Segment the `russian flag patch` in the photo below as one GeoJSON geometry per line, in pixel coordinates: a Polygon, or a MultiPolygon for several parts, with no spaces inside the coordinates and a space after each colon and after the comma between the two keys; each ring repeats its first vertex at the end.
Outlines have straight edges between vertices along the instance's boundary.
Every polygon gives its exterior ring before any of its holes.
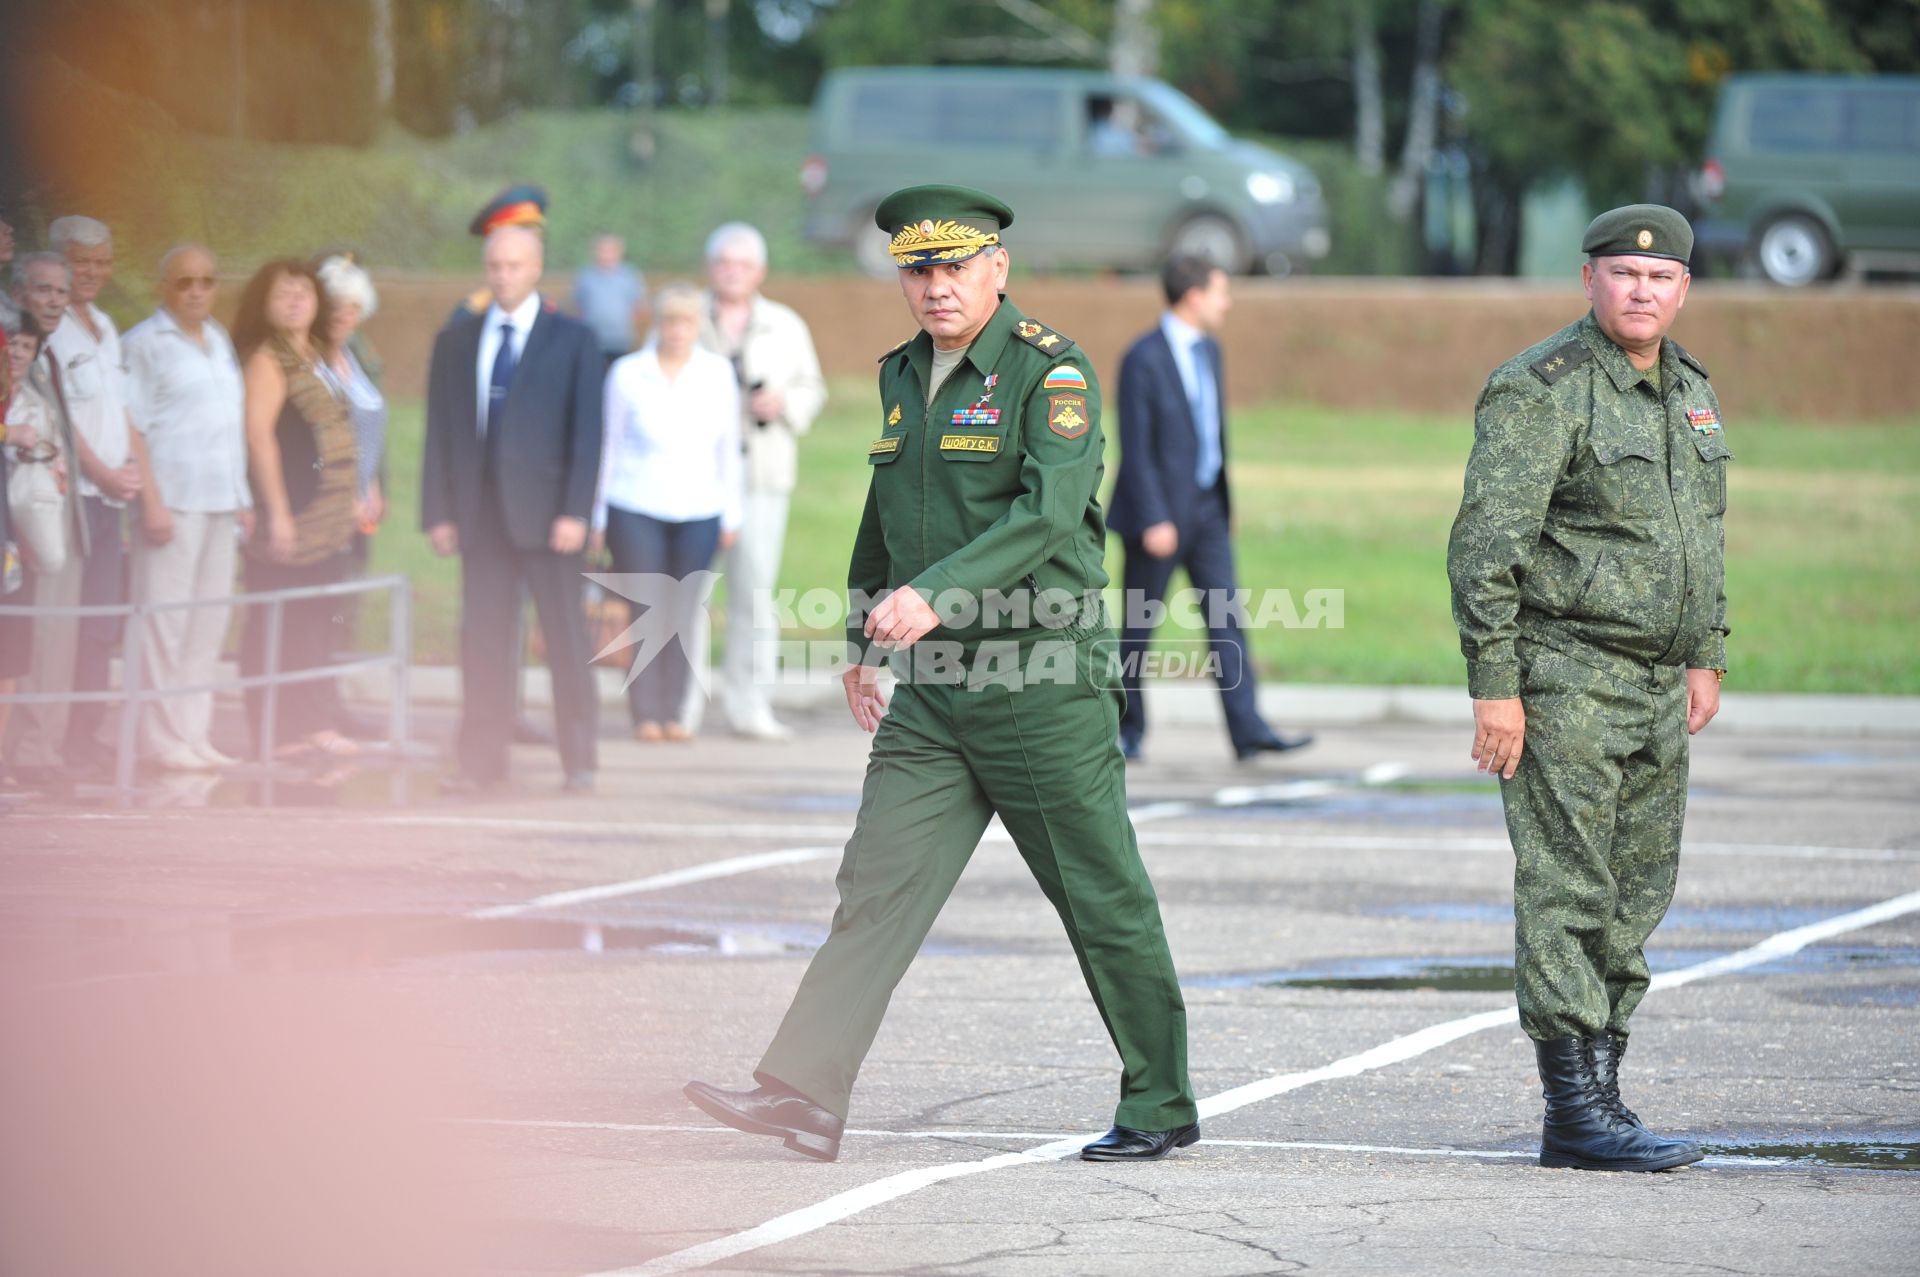
{"type": "Polygon", "coordinates": [[[1064,389],[1087,390],[1087,381],[1081,371],[1071,366],[1062,365],[1054,368],[1048,373],[1043,383],[1044,390],[1064,389]]]}

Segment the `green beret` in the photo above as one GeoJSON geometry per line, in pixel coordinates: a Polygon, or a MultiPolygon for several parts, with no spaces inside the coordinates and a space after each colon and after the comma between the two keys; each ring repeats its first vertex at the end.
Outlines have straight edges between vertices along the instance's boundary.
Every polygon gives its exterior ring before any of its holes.
{"type": "Polygon", "coordinates": [[[1014,213],[1004,202],[985,192],[964,186],[937,184],[915,186],[896,191],[881,202],[874,215],[877,227],[891,236],[889,250],[899,268],[963,261],[1000,242],[998,231],[1013,223],[1014,213]]]}
{"type": "Polygon", "coordinates": [[[1589,225],[1582,240],[1582,251],[1590,257],[1629,255],[1661,258],[1685,263],[1690,259],[1695,236],[1685,217],[1672,208],[1654,204],[1634,204],[1601,213],[1589,225]]]}

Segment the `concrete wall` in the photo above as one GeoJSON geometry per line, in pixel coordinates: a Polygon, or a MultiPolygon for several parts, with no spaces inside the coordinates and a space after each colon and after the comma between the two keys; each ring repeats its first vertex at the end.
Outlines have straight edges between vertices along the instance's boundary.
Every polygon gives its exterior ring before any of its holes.
{"type": "MultiPolygon", "coordinates": [[[[1296,400],[1347,407],[1467,414],[1490,368],[1585,312],[1576,281],[1562,288],[1515,281],[1330,280],[1239,280],[1224,342],[1232,401],[1296,400]]],[[[1672,334],[1707,365],[1726,412],[1823,421],[1920,417],[1920,288],[1842,286],[1799,293],[1740,283],[1696,284],[1672,334]]],[[[879,355],[914,330],[894,285],[852,277],[774,278],[766,290],[807,317],[829,375],[869,376],[879,355]]],[[[1103,377],[1111,382],[1127,342],[1154,322],[1160,306],[1157,286],[1143,280],[1023,278],[1017,270],[1010,294],[1025,311],[1072,337],[1094,355],[1103,377]]],[[[393,275],[380,278],[381,308],[366,331],[387,362],[391,393],[421,395],[433,334],[476,279],[393,275]]]]}

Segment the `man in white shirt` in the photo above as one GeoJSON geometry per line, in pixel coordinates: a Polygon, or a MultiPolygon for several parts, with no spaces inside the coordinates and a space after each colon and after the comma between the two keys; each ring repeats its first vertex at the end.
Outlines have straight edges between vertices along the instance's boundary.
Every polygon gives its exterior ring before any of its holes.
{"type": "Polygon", "coordinates": [[[728,223],[712,232],[705,251],[709,290],[702,310],[701,345],[731,361],[741,389],[745,487],[743,523],[726,560],[727,623],[726,650],[714,692],[736,733],[759,739],[784,739],[792,733],[773,716],[768,693],[777,678],[775,657],[781,632],[769,606],[777,583],[791,496],[797,476],[797,439],[806,433],[826,402],[825,383],[807,324],[794,310],[759,294],[769,265],[764,237],[748,223],[728,223]]]}
{"type": "MultiPolygon", "coordinates": [[[[81,606],[124,604],[126,551],[122,531],[122,509],[139,501],[143,527],[151,536],[157,504],[142,500],[147,465],[143,442],[131,424],[125,398],[119,337],[112,319],[94,303],[112,275],[114,260],[111,232],[103,223],[85,216],[57,218],[49,228],[50,245],[64,255],[72,272],[69,309],[46,343],[74,429],[74,472],[88,534],[88,551],[79,564],[81,606]]],[[[95,616],[81,619],[67,634],[73,653],[72,690],[79,692],[108,691],[111,654],[120,637],[121,617],[95,616]]],[[[107,708],[104,702],[75,704],[67,714],[61,757],[69,771],[104,770],[111,765],[112,752],[96,738],[107,708]]]]}
{"type": "MultiPolygon", "coordinates": [[[[132,546],[131,594],[136,602],[161,603],[232,594],[238,528],[243,536],[250,530],[251,510],[242,409],[244,393],[240,369],[228,333],[211,315],[216,293],[215,258],[203,245],[183,245],[161,260],[160,309],[126,333],[122,343],[130,411],[148,450],[152,475],[143,500],[143,534],[132,546]]],[[[212,681],[229,619],[227,607],[198,607],[155,613],[147,619],[142,652],[146,684],[158,688],[202,685],[212,681]]],[[[142,751],[157,765],[174,770],[204,770],[233,763],[210,744],[211,693],[168,696],[147,706],[141,729],[142,751]]]]}

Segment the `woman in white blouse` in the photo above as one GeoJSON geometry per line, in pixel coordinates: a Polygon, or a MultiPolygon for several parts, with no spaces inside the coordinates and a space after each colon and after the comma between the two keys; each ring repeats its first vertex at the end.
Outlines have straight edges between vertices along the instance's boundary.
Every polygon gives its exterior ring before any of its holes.
{"type": "MultiPolygon", "coordinates": [[[[604,453],[594,519],[595,533],[611,551],[615,573],[663,574],[682,581],[711,566],[717,551],[731,548],[743,515],[739,390],[731,362],[698,346],[700,295],[690,287],[674,284],[655,298],[656,328],[645,347],[613,363],[605,384],[604,453]]],[[[687,741],[691,735],[678,717],[692,669],[684,645],[696,631],[697,604],[682,590],[669,633],[677,639],[653,650],[652,658],[628,683],[635,739],[687,741]]]]}

